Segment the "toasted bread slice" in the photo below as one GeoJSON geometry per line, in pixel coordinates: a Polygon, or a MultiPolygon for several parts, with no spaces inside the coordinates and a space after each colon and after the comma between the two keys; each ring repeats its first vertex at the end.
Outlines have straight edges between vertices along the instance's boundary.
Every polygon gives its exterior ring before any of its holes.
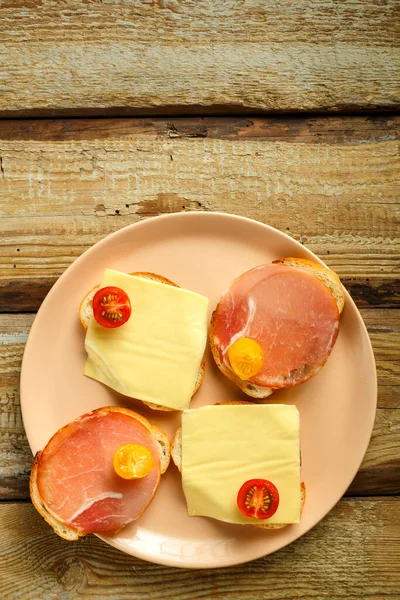
{"type": "Polygon", "coordinates": [[[181,425],[177,430],[174,436],[173,440],[171,444],[171,457],[173,462],[181,474],[182,472],[182,430],[181,425]]]}
{"type": "MultiPolygon", "coordinates": [[[[98,284],[87,293],[81,302],[79,310],[79,315],[81,323],[84,329],[87,330],[91,318],[93,314],[92,301],[95,294],[100,287],[98,284]]],[[[129,275],[140,277],[176,287],[180,287],[170,280],[160,275],[147,272],[134,272],[129,275]]],[[[204,359],[200,365],[198,374],[192,396],[194,396],[202,384],[204,379],[206,366],[204,359]]],[[[142,401],[147,406],[153,410],[163,411],[167,412],[176,410],[158,404],[142,401]]]]}
{"type": "MultiPolygon", "coordinates": [[[[174,438],[171,445],[171,457],[175,465],[180,472],[182,472],[182,430],[180,426],[175,434],[174,438]]],[[[280,529],[289,525],[287,524],[275,524],[262,523],[253,525],[257,527],[265,529],[280,529]]],[[[301,510],[302,512],[305,503],[306,495],[306,488],[303,481],[300,485],[301,491],[301,510]]],[[[231,401],[233,402],[217,403],[217,405],[226,404],[250,404],[249,402],[235,401],[231,401]]]]}
{"type": "MultiPolygon", "coordinates": [[[[69,541],[74,541],[87,534],[78,531],[66,524],[58,520],[56,515],[49,511],[44,504],[40,496],[37,483],[37,479],[41,450],[35,455],[31,471],[30,480],[30,496],[33,504],[37,510],[46,521],[53,529],[57,535],[69,541]]],[[[169,465],[171,456],[170,449],[170,444],[167,436],[160,428],[152,424],[143,416],[128,409],[120,407],[104,407],[98,410],[104,412],[121,412],[138,420],[153,434],[158,447],[160,462],[160,473],[164,474],[169,465]]],[[[154,498],[154,493],[149,502],[154,498]]]]}
{"type": "MultiPolygon", "coordinates": [[[[345,301],[344,289],[337,274],[329,268],[307,259],[288,257],[273,262],[275,264],[288,265],[302,270],[312,274],[327,286],[336,302],[338,309],[340,315],[342,311],[345,301]]],[[[209,342],[213,357],[218,367],[222,373],[232,381],[247,395],[255,399],[260,400],[268,397],[276,390],[274,388],[263,387],[241,379],[232,371],[227,366],[221,362],[219,353],[216,347],[214,327],[215,321],[216,311],[213,312],[209,329],[209,342]]]]}

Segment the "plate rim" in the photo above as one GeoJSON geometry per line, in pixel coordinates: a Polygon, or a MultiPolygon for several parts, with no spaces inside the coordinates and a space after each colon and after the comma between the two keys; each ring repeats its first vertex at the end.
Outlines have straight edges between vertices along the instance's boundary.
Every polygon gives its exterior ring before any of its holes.
{"type": "MultiPolygon", "coordinates": [[[[164,220],[201,218],[205,219],[218,217],[223,219],[255,225],[261,229],[284,236],[291,244],[295,244],[299,252],[308,254],[320,264],[327,267],[326,263],[306,246],[283,231],[266,223],[248,217],[220,211],[194,210],[192,211],[181,211],[147,217],[118,229],[106,235],[88,248],[72,262],[55,282],[43,300],[33,320],[24,349],[20,374],[20,402],[22,419],[29,446],[33,455],[26,424],[25,413],[26,382],[24,376],[24,365],[31,346],[34,342],[38,325],[38,316],[46,310],[47,305],[51,300],[54,292],[69,274],[101,246],[113,238],[124,235],[127,230],[134,230],[145,227],[155,220],[164,220]]],[[[273,554],[302,537],[310,531],[323,519],[328,515],[340,500],[356,476],[369,446],[376,417],[378,390],[376,364],[373,348],[366,326],[359,310],[347,289],[343,286],[345,291],[346,303],[350,303],[354,309],[365,340],[367,344],[369,356],[372,361],[374,407],[371,414],[368,439],[362,453],[357,469],[345,486],[333,500],[328,511],[315,522],[305,531],[299,533],[274,550],[262,553],[257,552],[243,560],[230,558],[218,564],[204,564],[185,558],[180,559],[170,556],[154,556],[136,549],[129,551],[120,542],[98,534],[94,535],[109,545],[129,555],[146,561],[165,566],[192,569],[210,569],[221,568],[243,564],[273,554]]]]}

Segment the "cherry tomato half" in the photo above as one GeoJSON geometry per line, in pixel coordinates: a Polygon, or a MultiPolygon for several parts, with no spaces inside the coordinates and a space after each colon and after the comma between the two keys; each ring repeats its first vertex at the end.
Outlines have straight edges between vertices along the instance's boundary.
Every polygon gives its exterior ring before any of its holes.
{"type": "Polygon", "coordinates": [[[239,509],[245,516],[263,520],[272,517],[276,512],[279,505],[279,492],[273,483],[267,480],[261,479],[253,479],[245,482],[238,492],[237,503],[239,509]]]}
{"type": "Polygon", "coordinates": [[[235,374],[242,380],[247,380],[260,372],[264,364],[264,353],[260,344],[253,339],[244,337],[236,340],[228,349],[228,355],[231,366],[235,374]]]}
{"type": "Polygon", "coordinates": [[[154,468],[154,462],[150,450],[145,446],[138,444],[127,444],[120,447],[114,454],[113,463],[114,469],[117,474],[124,479],[135,479],[144,477],[154,468]]]}
{"type": "Polygon", "coordinates": [[[92,304],[94,317],[98,324],[106,328],[115,328],[120,326],[127,322],[131,314],[131,305],[128,295],[120,288],[112,286],[109,286],[99,289],[96,293],[93,298],[92,304]]]}

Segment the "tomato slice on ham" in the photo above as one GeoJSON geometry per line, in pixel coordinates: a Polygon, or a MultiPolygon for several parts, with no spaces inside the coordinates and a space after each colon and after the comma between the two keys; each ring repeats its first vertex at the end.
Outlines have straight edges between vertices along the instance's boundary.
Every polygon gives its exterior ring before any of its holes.
{"type": "Polygon", "coordinates": [[[147,447],[139,444],[126,444],[122,446],[115,452],[113,460],[113,466],[116,473],[118,475],[124,479],[139,479],[144,477],[149,474],[154,467],[154,463],[151,452],[147,447]]]}
{"type": "Polygon", "coordinates": [[[112,286],[108,286],[100,289],[95,293],[92,303],[94,317],[98,324],[106,328],[115,328],[120,326],[127,322],[131,314],[131,306],[129,298],[125,291],[120,288],[112,286]]]}
{"type": "Polygon", "coordinates": [[[260,372],[264,363],[264,353],[260,344],[251,338],[242,337],[236,340],[228,349],[228,355],[231,366],[236,375],[242,380],[246,380],[260,372]]]}
{"type": "Polygon", "coordinates": [[[241,487],[238,493],[237,504],[240,512],[246,516],[262,520],[268,519],[274,515],[279,505],[279,493],[275,485],[270,481],[263,479],[252,479],[245,482],[241,487]]]}

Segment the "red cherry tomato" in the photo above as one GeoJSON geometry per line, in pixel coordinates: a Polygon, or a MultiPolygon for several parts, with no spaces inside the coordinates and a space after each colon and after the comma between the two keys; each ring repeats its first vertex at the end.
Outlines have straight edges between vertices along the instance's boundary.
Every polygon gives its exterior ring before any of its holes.
{"type": "Polygon", "coordinates": [[[125,291],[117,287],[111,286],[110,286],[99,289],[96,293],[93,298],[92,304],[94,317],[98,324],[106,328],[115,328],[120,326],[127,322],[131,314],[131,306],[129,298],[125,291]]]}
{"type": "Polygon", "coordinates": [[[261,479],[253,479],[245,482],[238,492],[237,503],[239,509],[245,516],[263,520],[270,518],[275,514],[279,505],[279,494],[277,489],[273,483],[267,480],[261,479]]]}

